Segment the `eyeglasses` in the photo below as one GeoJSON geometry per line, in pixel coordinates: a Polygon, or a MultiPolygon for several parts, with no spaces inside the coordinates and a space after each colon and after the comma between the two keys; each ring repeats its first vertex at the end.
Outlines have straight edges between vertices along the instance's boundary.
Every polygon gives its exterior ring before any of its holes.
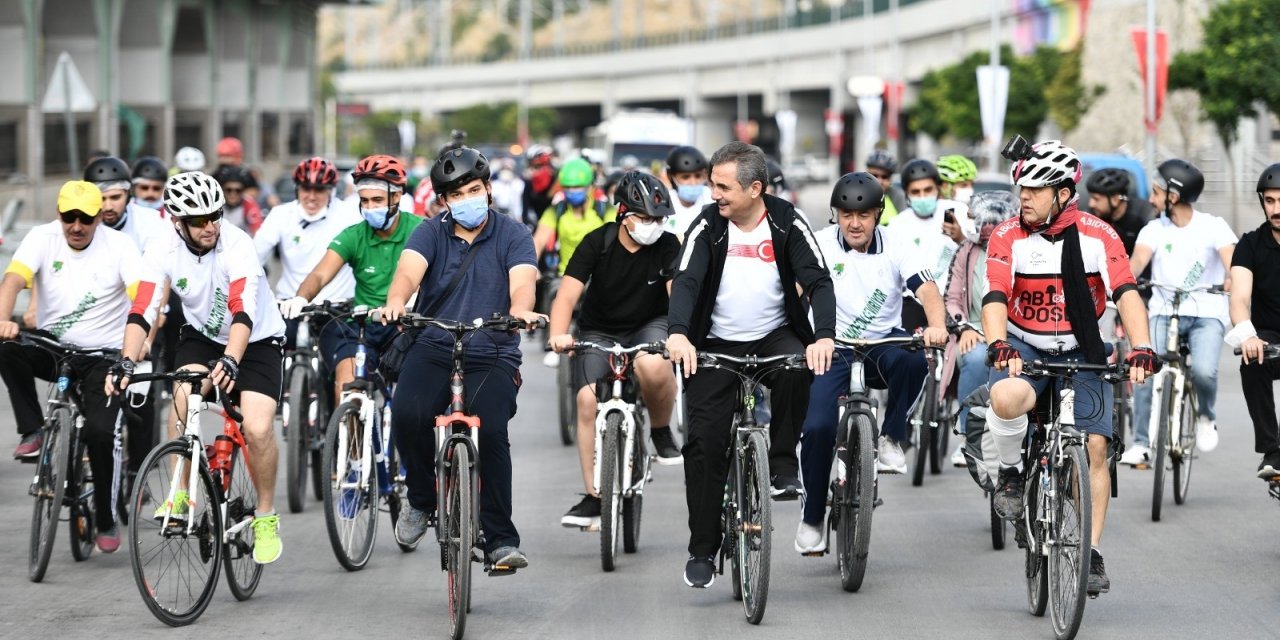
{"type": "Polygon", "coordinates": [[[224,216],[221,210],[210,215],[183,218],[184,224],[191,228],[202,229],[212,223],[218,222],[224,216]]]}
{"type": "Polygon", "coordinates": [[[68,225],[73,224],[79,221],[82,226],[92,226],[98,218],[78,210],[71,210],[73,211],[60,212],[59,215],[63,223],[68,225]]]}

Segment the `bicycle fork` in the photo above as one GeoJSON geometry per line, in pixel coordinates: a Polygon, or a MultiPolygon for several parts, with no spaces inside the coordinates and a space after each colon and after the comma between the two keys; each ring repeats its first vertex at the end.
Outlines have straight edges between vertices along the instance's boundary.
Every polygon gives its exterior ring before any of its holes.
{"type": "Polygon", "coordinates": [[[351,402],[359,403],[359,421],[363,427],[359,435],[361,439],[360,458],[357,469],[349,468],[350,457],[348,453],[351,442],[351,429],[339,428],[337,435],[336,478],[339,492],[347,490],[358,490],[368,484],[374,461],[372,449],[376,422],[374,403],[370,397],[361,392],[356,392],[345,397],[342,403],[351,402]],[[353,470],[358,474],[355,478],[349,478],[353,470]]]}

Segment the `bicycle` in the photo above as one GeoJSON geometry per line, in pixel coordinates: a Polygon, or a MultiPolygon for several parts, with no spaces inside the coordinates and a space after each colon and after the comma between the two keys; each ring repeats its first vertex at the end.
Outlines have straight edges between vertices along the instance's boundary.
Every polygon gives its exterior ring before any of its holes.
{"type": "MultiPolygon", "coordinates": [[[[1118,498],[1119,475],[1117,471],[1119,462],[1126,449],[1125,443],[1134,420],[1134,403],[1131,383],[1123,382],[1117,385],[1113,398],[1113,436],[1111,440],[1111,449],[1108,462],[1111,481],[1111,498],[1118,498]]],[[[1113,334],[1115,338],[1113,362],[1125,362],[1131,349],[1127,334],[1118,321],[1118,309],[1113,301],[1107,300],[1105,317],[1111,321],[1103,323],[1114,329],[1113,334]]]]}
{"type": "MultiPolygon", "coordinates": [[[[478,507],[480,419],[466,409],[463,365],[464,337],[485,329],[512,333],[525,328],[529,324],[518,318],[496,314],[487,320],[463,322],[431,318],[407,312],[397,320],[402,327],[416,329],[434,327],[450,333],[454,340],[449,388],[451,396],[448,412],[435,418],[437,510],[435,517],[437,540],[441,549],[441,566],[447,577],[451,637],[456,640],[463,636],[470,607],[472,562],[482,562],[484,571],[491,576],[515,574],[516,569],[502,565],[492,565],[482,552],[478,560],[473,553],[481,544],[478,507]]],[[[540,319],[534,326],[545,327],[545,320],[540,319]]]]}
{"type": "Polygon", "coordinates": [[[1115,384],[1126,378],[1128,366],[1121,364],[1096,365],[1075,361],[1054,363],[1037,360],[1024,364],[1023,373],[1033,377],[1054,377],[1061,381],[1056,407],[1049,403],[1048,419],[1043,420],[1037,415],[1024,454],[1024,511],[1015,523],[1015,538],[1024,551],[1029,611],[1035,616],[1043,616],[1047,606],[1056,638],[1074,638],[1079,629],[1083,616],[1092,548],[1092,508],[1086,439],[1087,435],[1075,428],[1075,375],[1084,372],[1097,372],[1105,383],[1115,384]]]}
{"type": "Polygon", "coordinates": [[[1151,517],[1153,521],[1160,521],[1167,463],[1172,473],[1174,503],[1181,506],[1187,498],[1196,443],[1197,399],[1188,373],[1190,350],[1181,340],[1179,329],[1181,318],[1180,307],[1187,297],[1196,292],[1225,293],[1221,285],[1200,285],[1188,288],[1145,281],[1139,285],[1142,289],[1158,288],[1173,294],[1166,335],[1165,351],[1159,356],[1165,363],[1154,375],[1151,403],[1152,408],[1160,407],[1150,412],[1148,433],[1155,436],[1152,449],[1154,474],[1151,517]]]}
{"type": "Polygon", "coordinates": [[[207,401],[200,389],[210,372],[183,371],[134,375],[129,382],[172,381],[175,395],[186,387],[187,406],[182,435],[156,446],[143,461],[130,498],[130,561],[138,590],[152,615],[172,627],[190,625],[200,617],[212,599],[220,568],[225,570],[228,587],[239,602],[251,598],[260,582],[263,566],[253,561],[253,522],[258,499],[248,463],[249,455],[240,426],[243,418],[224,394],[215,387],[214,396],[223,400],[222,404],[207,401]],[[221,417],[223,429],[210,445],[203,445],[200,416],[209,412],[221,417]]]}
{"type": "MultiPolygon", "coordinates": [[[[1268,494],[1280,504],[1280,476],[1275,476],[1267,480],[1268,484],[1268,494]]],[[[1264,347],[1264,361],[1272,361],[1280,359],[1280,345],[1275,345],[1269,344],[1264,347]]],[[[1234,355],[1238,356],[1242,356],[1242,349],[1237,346],[1234,350],[1234,355]]]]}
{"type": "Polygon", "coordinates": [[[942,362],[932,349],[926,352],[928,370],[921,398],[909,419],[914,449],[914,463],[912,471],[912,486],[922,486],[927,465],[931,475],[939,475],[946,464],[945,458],[948,454],[950,423],[953,419],[943,407],[938,391],[942,375],[942,362]]]}
{"type": "Polygon", "coordinates": [[[284,392],[281,401],[282,422],[286,453],[286,486],[290,513],[300,513],[305,509],[309,467],[311,488],[316,499],[323,499],[323,485],[322,470],[326,427],[333,407],[330,381],[322,366],[323,359],[319,349],[320,320],[343,315],[350,311],[350,302],[345,301],[314,304],[302,309],[295,339],[295,349],[285,355],[284,392]]]}
{"type": "Polygon", "coordinates": [[[618,533],[621,528],[624,553],[634,553],[637,549],[640,531],[644,487],[649,475],[651,458],[644,444],[646,420],[636,381],[632,378],[633,354],[662,354],[666,351],[663,341],[625,347],[615,344],[603,344],[587,341],[577,341],[572,350],[595,349],[608,355],[611,372],[596,383],[598,405],[595,423],[594,484],[601,501],[601,515],[600,524],[602,569],[608,573],[615,569],[618,533]]]}
{"type": "MultiPolygon", "coordinates": [[[[407,490],[391,433],[391,386],[366,367],[367,351],[365,331],[371,317],[370,310],[362,305],[354,308],[349,315],[356,326],[356,346],[354,380],[343,385],[342,396],[326,428],[323,454],[322,489],[326,527],[332,549],[339,564],[348,571],[358,571],[367,565],[374,547],[380,500],[386,504],[393,528],[398,521],[407,490]]],[[[396,541],[404,553],[417,547],[396,541]]]]}
{"type": "MultiPolygon", "coordinates": [[[[559,435],[564,446],[572,446],[576,440],[577,417],[576,390],[573,385],[572,366],[572,354],[567,354],[560,358],[556,373],[559,426],[559,435]]],[[[575,319],[571,320],[569,331],[570,335],[577,335],[575,309],[575,319]]]]}
{"type": "Polygon", "coordinates": [[[69,510],[68,526],[72,555],[77,562],[86,560],[91,555],[94,545],[96,518],[92,472],[86,456],[87,445],[79,437],[85,421],[79,410],[81,381],[77,379],[71,367],[71,359],[79,357],[114,359],[119,352],[113,349],[84,349],[62,343],[39,333],[20,330],[18,343],[40,348],[50,353],[57,362],[56,382],[47,400],[49,410],[41,427],[42,445],[36,460],[37,468],[28,492],[34,499],[29,548],[28,579],[33,582],[41,582],[46,573],[59,523],[61,510],[65,505],[69,510]]]}
{"type": "MultiPolygon", "coordinates": [[[[768,356],[740,356],[698,351],[698,368],[725,370],[739,378],[738,405],[733,418],[730,464],[722,513],[722,529],[725,534],[718,554],[717,573],[723,576],[725,558],[729,559],[733,580],[733,597],[743,602],[744,612],[749,623],[758,625],[763,618],[767,601],[771,550],[771,493],[767,438],[768,427],[757,424],[754,413],[754,391],[764,377],[781,370],[808,370],[804,354],[768,356]]],[[[681,365],[676,366],[678,412],[683,413],[684,379],[681,365]]]]}

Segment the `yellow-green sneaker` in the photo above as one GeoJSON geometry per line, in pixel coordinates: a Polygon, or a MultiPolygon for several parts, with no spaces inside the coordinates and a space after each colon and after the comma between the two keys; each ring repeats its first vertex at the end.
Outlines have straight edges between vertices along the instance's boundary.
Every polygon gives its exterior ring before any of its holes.
{"type": "Polygon", "coordinates": [[[282,542],[279,537],[279,517],[277,513],[272,515],[255,517],[251,526],[254,534],[253,555],[254,561],[263,565],[272,563],[279,559],[282,553],[282,542]]]}
{"type": "Polygon", "coordinates": [[[166,504],[161,504],[155,511],[153,515],[155,520],[163,522],[166,516],[171,520],[184,520],[188,514],[189,508],[189,495],[187,491],[178,489],[175,493],[172,505],[166,504]]]}

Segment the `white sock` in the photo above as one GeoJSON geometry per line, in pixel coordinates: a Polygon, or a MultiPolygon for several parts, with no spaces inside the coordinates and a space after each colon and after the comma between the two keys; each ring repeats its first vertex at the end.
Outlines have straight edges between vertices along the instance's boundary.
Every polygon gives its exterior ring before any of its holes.
{"type": "Polygon", "coordinates": [[[1002,467],[1022,468],[1022,446],[1025,438],[1028,421],[1026,414],[1022,414],[1012,419],[1003,419],[992,410],[987,412],[987,424],[994,438],[1002,467]]]}

